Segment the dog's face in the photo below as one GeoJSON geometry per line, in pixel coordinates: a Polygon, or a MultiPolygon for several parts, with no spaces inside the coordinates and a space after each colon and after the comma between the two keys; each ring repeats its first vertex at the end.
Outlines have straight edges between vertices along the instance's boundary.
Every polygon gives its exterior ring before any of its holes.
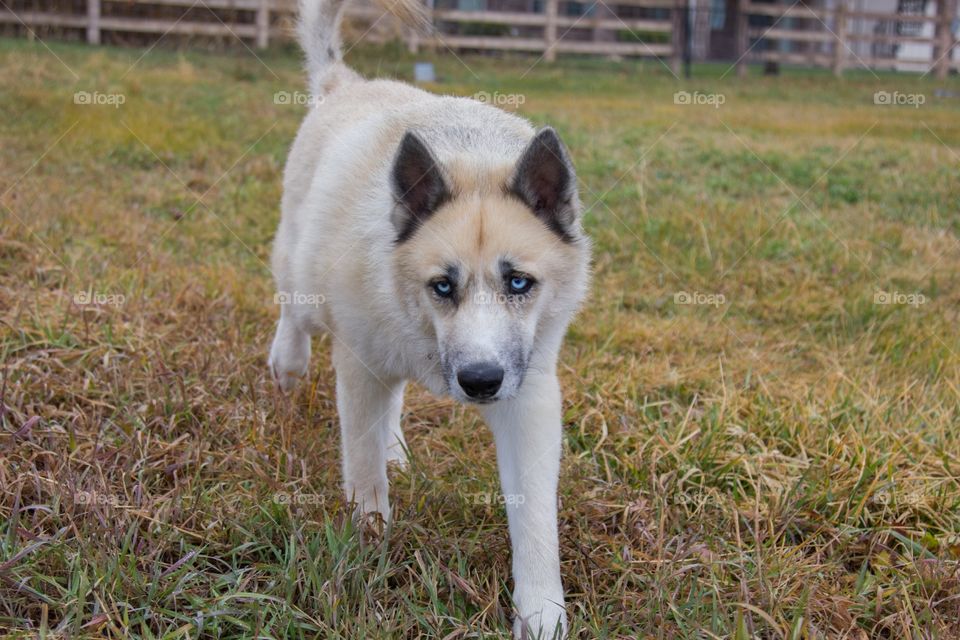
{"type": "Polygon", "coordinates": [[[568,157],[554,131],[547,129],[538,134],[515,166],[492,169],[479,186],[475,177],[452,167],[439,167],[421,141],[409,134],[400,147],[394,169],[394,191],[398,201],[393,220],[398,233],[395,272],[405,310],[417,320],[439,365],[448,393],[463,402],[490,402],[514,396],[523,383],[543,321],[559,317],[565,324],[581,297],[589,248],[580,228],[576,181],[568,157]]]}

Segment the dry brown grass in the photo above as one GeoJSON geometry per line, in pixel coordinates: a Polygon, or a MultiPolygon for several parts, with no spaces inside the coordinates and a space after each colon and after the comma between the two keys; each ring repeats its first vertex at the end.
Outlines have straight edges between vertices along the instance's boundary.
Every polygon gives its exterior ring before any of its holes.
{"type": "MultiPolygon", "coordinates": [[[[931,93],[933,82],[897,77],[852,76],[841,84],[816,74],[738,82],[705,68],[698,89],[728,96],[721,110],[675,106],[676,82],[654,67],[570,62],[521,76],[532,61],[466,59],[479,81],[449,56],[438,60],[446,91],[522,92],[528,116],[557,123],[575,151],[597,248],[594,296],[572,331],[563,358],[567,436],[561,488],[562,562],[576,637],[960,638],[959,338],[957,106],[931,100],[921,111],[875,107],[870,96],[879,88],[931,93]],[[925,295],[919,306],[874,304],[878,290],[925,295]],[[716,306],[675,304],[682,291],[725,296],[716,306]]],[[[277,215],[281,166],[301,111],[272,103],[273,92],[301,88],[295,56],[276,51],[265,57],[182,55],[156,49],[126,74],[141,52],[54,47],[78,81],[44,48],[0,41],[2,224],[0,228],[0,404],[0,630],[75,636],[468,637],[504,635],[509,614],[509,547],[503,510],[488,501],[498,487],[492,441],[475,413],[413,389],[404,419],[413,467],[394,476],[396,520],[384,543],[364,542],[351,530],[339,493],[333,384],[326,341],[318,344],[310,382],[289,400],[276,395],[265,375],[264,358],[276,315],[266,260],[277,215]],[[72,105],[75,90],[124,93],[121,109],[72,105]],[[100,297],[101,304],[78,304],[81,291],[100,297]]],[[[362,69],[406,74],[410,60],[394,51],[360,49],[351,54],[362,69]]]]}

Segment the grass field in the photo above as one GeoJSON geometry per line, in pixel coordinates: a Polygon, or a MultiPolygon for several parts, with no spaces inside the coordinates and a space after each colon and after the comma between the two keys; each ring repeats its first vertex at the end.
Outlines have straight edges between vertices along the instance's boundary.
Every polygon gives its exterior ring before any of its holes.
{"type": "MultiPolygon", "coordinates": [[[[562,357],[566,438],[560,490],[561,555],[574,638],[959,638],[960,613],[960,99],[935,97],[936,87],[960,93],[960,82],[858,72],[840,81],[812,71],[738,79],[721,67],[696,68],[697,81],[676,80],[657,62],[564,61],[553,66],[526,58],[456,57],[439,52],[437,90],[467,96],[483,91],[538,123],[554,123],[573,150],[596,252],[592,297],[570,332],[562,357]],[[875,91],[925,96],[918,107],[874,104],[875,91]],[[676,104],[677,90],[703,104],[676,104]]],[[[395,520],[383,543],[354,535],[339,490],[338,443],[328,340],[318,344],[309,382],[289,399],[274,392],[264,362],[277,313],[267,262],[277,217],[283,161],[305,108],[274,97],[303,90],[296,52],[281,48],[262,55],[107,49],[1,40],[0,50],[0,353],[2,357],[0,449],[0,631],[53,636],[415,638],[506,637],[510,612],[509,545],[491,438],[475,412],[411,389],[404,421],[413,465],[392,475],[395,520]],[[94,104],[75,104],[83,90],[94,104]]],[[[367,74],[410,78],[413,59],[400,50],[358,47],[347,58],[367,74]]]]}

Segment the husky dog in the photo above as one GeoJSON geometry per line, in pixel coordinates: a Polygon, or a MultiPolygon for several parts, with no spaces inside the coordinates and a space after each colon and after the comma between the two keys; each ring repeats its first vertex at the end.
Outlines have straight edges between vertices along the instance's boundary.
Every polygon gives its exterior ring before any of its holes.
{"type": "MultiPolygon", "coordinates": [[[[406,445],[400,427],[405,380],[416,380],[435,393],[478,406],[494,435],[509,525],[513,557],[515,637],[564,637],[567,627],[558,551],[557,488],[561,447],[561,393],[556,373],[558,353],[567,327],[589,287],[590,242],[583,232],[576,177],[567,151],[553,128],[534,129],[526,120],[471,99],[433,95],[401,82],[363,79],[343,63],[338,30],[345,0],[301,0],[299,36],[306,55],[312,106],[291,149],[285,171],[281,221],[275,239],[273,266],[282,311],[269,357],[270,370],[281,390],[288,391],[307,373],[312,334],[327,333],[332,337],[345,492],[359,516],[389,517],[387,464],[406,462],[406,445]]],[[[418,0],[383,0],[386,9],[411,23],[423,18],[418,0]]]]}

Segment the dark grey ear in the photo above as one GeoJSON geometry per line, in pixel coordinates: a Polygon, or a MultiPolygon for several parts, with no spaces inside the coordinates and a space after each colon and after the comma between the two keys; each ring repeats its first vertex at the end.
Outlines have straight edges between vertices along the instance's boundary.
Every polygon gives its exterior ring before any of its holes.
{"type": "Polygon", "coordinates": [[[419,227],[422,223],[450,198],[450,192],[438,163],[425,143],[413,132],[407,131],[399,146],[393,165],[391,177],[393,194],[397,204],[391,218],[397,233],[397,243],[402,242],[409,238],[419,227]]]}
{"type": "Polygon", "coordinates": [[[576,229],[580,206],[575,171],[565,147],[554,129],[546,126],[536,134],[522,154],[510,183],[510,191],[530,207],[534,214],[565,241],[572,242],[578,237],[576,229]]]}

